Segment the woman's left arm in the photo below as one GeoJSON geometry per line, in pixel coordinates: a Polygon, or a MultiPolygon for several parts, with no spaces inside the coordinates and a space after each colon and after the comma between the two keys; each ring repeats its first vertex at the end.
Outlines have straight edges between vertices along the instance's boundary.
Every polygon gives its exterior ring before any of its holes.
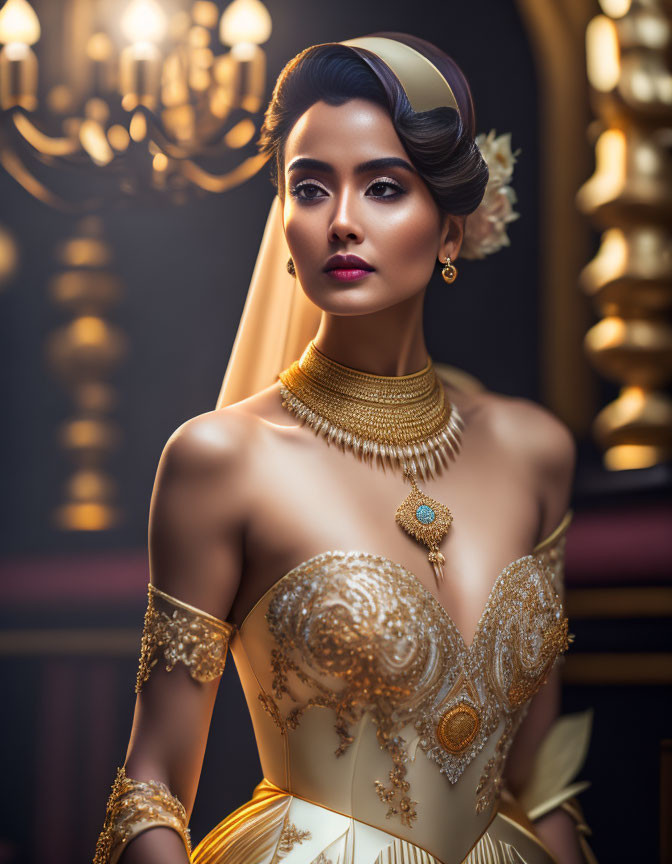
{"type": "MultiPolygon", "coordinates": [[[[569,430],[553,416],[535,406],[530,406],[525,422],[524,445],[527,468],[532,471],[533,485],[538,491],[540,517],[539,540],[548,537],[560,523],[568,510],[575,463],[575,445],[569,430]]],[[[516,799],[523,793],[530,778],[539,748],[559,715],[561,686],[559,673],[556,667],[540,691],[533,699],[528,712],[518,731],[507,761],[506,778],[507,786],[516,799]]],[[[575,822],[565,810],[557,807],[534,822],[535,832],[555,856],[560,864],[582,864],[585,860],[580,847],[575,822]]],[[[557,585],[558,590],[562,592],[562,585],[557,585]]]]}
{"type": "MultiPolygon", "coordinates": [[[[516,799],[522,796],[532,772],[535,757],[544,738],[559,715],[560,703],[560,673],[555,669],[541,690],[534,698],[527,715],[518,731],[510,752],[506,770],[506,785],[516,799]]],[[[534,822],[535,833],[555,856],[560,864],[584,864],[585,860],[580,848],[575,822],[567,812],[557,807],[534,822]]]]}

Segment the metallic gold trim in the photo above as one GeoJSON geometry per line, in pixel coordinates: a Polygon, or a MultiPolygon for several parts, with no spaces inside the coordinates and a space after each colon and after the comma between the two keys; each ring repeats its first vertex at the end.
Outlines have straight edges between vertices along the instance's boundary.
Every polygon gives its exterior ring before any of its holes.
{"type": "Polygon", "coordinates": [[[235,628],[232,624],[221,619],[199,608],[182,601],[167,593],[159,589],[151,583],[147,585],[149,592],[158,596],[171,605],[182,609],[204,619],[208,620],[230,637],[235,628]]]}
{"type": "Polygon", "coordinates": [[[545,551],[555,545],[560,538],[565,534],[573,518],[573,514],[570,509],[565,515],[559,525],[545,538],[538,543],[534,548],[532,554],[537,555],[545,551]]]}
{"type": "Polygon", "coordinates": [[[401,84],[414,111],[421,112],[432,110],[439,107],[449,107],[459,112],[457,101],[450,86],[437,67],[423,55],[406,44],[384,37],[362,37],[341,42],[345,46],[365,49],[377,55],[393,72],[401,84]]]}

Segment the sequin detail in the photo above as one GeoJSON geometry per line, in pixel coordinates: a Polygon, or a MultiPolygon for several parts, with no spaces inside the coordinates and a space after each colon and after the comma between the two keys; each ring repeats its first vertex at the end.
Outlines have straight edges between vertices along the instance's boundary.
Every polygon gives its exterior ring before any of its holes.
{"type": "Polygon", "coordinates": [[[148,588],[148,603],[145,616],[135,693],[141,692],[143,686],[149,678],[152,669],[162,655],[168,672],[179,662],[186,666],[192,678],[202,683],[213,680],[221,675],[224,669],[229,642],[235,627],[168,595],[150,584],[148,588]],[[169,611],[157,608],[157,602],[165,606],[169,611]]]}
{"type": "Polygon", "coordinates": [[[502,736],[510,733],[522,708],[521,697],[529,698],[543,683],[557,654],[566,649],[567,623],[543,560],[527,555],[505,568],[495,582],[471,646],[466,646],[453,620],[427,588],[411,572],[384,557],[358,552],[329,552],[318,555],[286,574],[271,591],[266,619],[276,646],[272,651],[273,707],[277,724],[296,729],[305,711],[318,706],[332,709],[340,742],[335,755],[342,755],[353,741],[352,726],[367,712],[375,725],[378,742],[392,760],[388,780],[374,779],[377,795],[403,824],[411,825],[417,815],[406,773],[408,757],[402,731],[411,724],[420,734],[419,745],[451,783],[455,783],[503,720],[502,736]],[[457,707],[474,722],[468,731],[462,721],[462,737],[453,727],[450,750],[442,745],[438,731],[442,719],[457,707]],[[314,695],[302,701],[293,690],[293,680],[309,687],[314,695]],[[281,713],[279,705],[287,697],[294,704],[281,713]]]}

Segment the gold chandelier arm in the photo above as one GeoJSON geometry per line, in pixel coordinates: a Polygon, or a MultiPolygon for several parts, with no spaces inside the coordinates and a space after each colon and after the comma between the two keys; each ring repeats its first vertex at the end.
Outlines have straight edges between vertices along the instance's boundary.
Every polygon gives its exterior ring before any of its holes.
{"type": "Polygon", "coordinates": [[[10,176],[32,196],[43,203],[65,212],[77,212],[65,200],[55,195],[34,177],[29,172],[16,154],[3,145],[0,149],[0,163],[10,176]]]}
{"type": "Polygon", "coordinates": [[[207,142],[199,142],[190,144],[177,142],[170,137],[161,118],[155,112],[144,105],[139,105],[133,112],[144,116],[148,130],[146,137],[152,140],[166,156],[174,160],[186,160],[211,156],[221,156],[222,149],[221,142],[237,123],[230,128],[228,123],[223,123],[216,132],[211,133],[207,142]]]}
{"type": "Polygon", "coordinates": [[[79,141],[60,137],[50,137],[37,128],[25,114],[16,111],[11,118],[16,129],[25,141],[41,153],[54,157],[71,155],[81,150],[79,141]]]}
{"type": "Polygon", "coordinates": [[[221,175],[215,175],[203,169],[191,160],[186,160],[179,163],[180,171],[188,180],[205,191],[213,193],[221,193],[242,183],[254,176],[268,160],[268,155],[258,154],[247,159],[231,171],[221,175]]]}

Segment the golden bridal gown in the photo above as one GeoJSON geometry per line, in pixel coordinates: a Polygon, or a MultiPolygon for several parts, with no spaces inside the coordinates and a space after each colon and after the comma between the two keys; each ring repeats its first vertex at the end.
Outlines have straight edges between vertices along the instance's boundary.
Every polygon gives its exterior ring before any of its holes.
{"type": "MultiPolygon", "coordinates": [[[[501,787],[507,752],[531,700],[568,644],[567,625],[560,598],[566,518],[556,532],[531,553],[509,564],[497,578],[471,644],[467,645],[447,611],[410,571],[384,557],[356,551],[329,551],[315,556],[284,575],[262,597],[231,636],[230,645],[251,715],[264,776],[252,799],[213,829],[192,851],[194,864],[431,864],[495,864],[513,862],[548,864],[553,861],[521,807],[501,787]]],[[[556,794],[556,805],[570,795],[556,794]]]]}

